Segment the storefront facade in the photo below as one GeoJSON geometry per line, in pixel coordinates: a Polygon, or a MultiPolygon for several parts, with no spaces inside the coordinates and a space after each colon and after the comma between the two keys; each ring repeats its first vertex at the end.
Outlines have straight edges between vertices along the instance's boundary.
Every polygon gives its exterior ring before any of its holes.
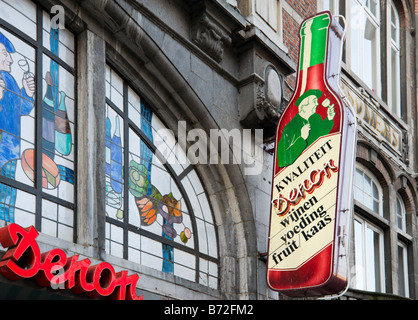
{"type": "MultiPolygon", "coordinates": [[[[299,26],[303,19],[324,9],[347,16],[347,40],[343,63],[342,89],[357,113],[359,125],[355,182],[355,212],[350,243],[351,253],[351,283],[345,297],[366,298],[376,295],[416,298],[417,243],[416,214],[416,154],[415,19],[412,1],[390,1],[368,8],[354,0],[352,6],[326,1],[300,6],[290,1],[245,1],[199,0],[143,1],[1,0],[0,5],[0,138],[0,222],[2,227],[14,223],[26,228],[33,225],[39,233],[37,242],[42,253],[59,247],[68,257],[77,255],[90,260],[92,264],[109,263],[116,270],[139,275],[135,293],[145,299],[286,299],[267,287],[265,258],[269,225],[274,133],[278,117],[291,96],[296,68],[299,26]],[[370,21],[359,33],[350,24],[354,18],[370,21]],[[375,30],[374,41],[355,38],[375,30]]],[[[39,287],[33,279],[13,281],[1,275],[0,295],[6,299],[88,298],[70,291],[39,287]]]]}

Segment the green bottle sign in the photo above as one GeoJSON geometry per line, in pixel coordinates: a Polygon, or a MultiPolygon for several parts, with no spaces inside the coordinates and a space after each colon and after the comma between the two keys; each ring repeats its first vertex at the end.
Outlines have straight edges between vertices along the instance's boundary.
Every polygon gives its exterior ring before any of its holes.
{"type": "Polygon", "coordinates": [[[338,293],[347,287],[348,257],[348,240],[343,241],[348,235],[349,220],[351,216],[352,201],[351,190],[355,155],[356,119],[353,111],[341,97],[339,86],[341,66],[341,50],[344,38],[344,30],[329,12],[323,12],[304,21],[300,30],[300,48],[297,87],[292,98],[280,118],[277,126],[271,207],[267,281],[270,287],[291,296],[318,296],[338,293]]]}

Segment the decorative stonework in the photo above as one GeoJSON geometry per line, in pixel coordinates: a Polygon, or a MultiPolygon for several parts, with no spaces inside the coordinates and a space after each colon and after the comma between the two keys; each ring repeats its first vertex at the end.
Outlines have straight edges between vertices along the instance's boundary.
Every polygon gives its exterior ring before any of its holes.
{"type": "Polygon", "coordinates": [[[402,130],[402,159],[404,163],[405,163],[408,167],[410,163],[409,158],[409,146],[408,135],[408,131],[404,130],[402,130]]]}
{"type": "Polygon", "coordinates": [[[266,120],[273,123],[277,122],[280,115],[283,110],[280,108],[283,96],[282,93],[282,81],[276,70],[270,66],[266,68],[266,69],[264,82],[258,82],[257,85],[256,111],[258,116],[260,120],[266,120]]]}
{"type": "Polygon", "coordinates": [[[232,41],[229,35],[227,34],[219,27],[212,21],[206,13],[202,13],[199,17],[196,18],[193,24],[192,29],[192,41],[198,45],[199,47],[216,61],[218,62],[222,61],[224,52],[224,45],[230,45],[232,41]]]}

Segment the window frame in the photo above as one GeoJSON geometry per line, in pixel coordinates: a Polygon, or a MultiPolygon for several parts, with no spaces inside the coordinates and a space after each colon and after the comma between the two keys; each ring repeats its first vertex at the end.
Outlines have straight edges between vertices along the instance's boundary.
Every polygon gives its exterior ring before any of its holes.
{"type": "Polygon", "coordinates": [[[408,254],[408,249],[407,245],[402,242],[398,241],[397,248],[398,246],[398,253],[397,251],[398,257],[398,294],[410,298],[409,277],[408,254]],[[399,250],[403,251],[402,252],[402,259],[403,261],[401,266],[399,259],[401,259],[400,258],[399,250]],[[401,288],[401,280],[403,283],[404,293],[400,292],[401,288]],[[403,265],[403,267],[402,274],[400,269],[403,265]]]}
{"type": "Polygon", "coordinates": [[[399,193],[397,193],[396,198],[396,217],[397,225],[398,229],[404,232],[406,232],[406,208],[405,203],[403,199],[399,193]],[[399,204],[400,213],[398,210],[398,202],[399,204]],[[401,225],[399,225],[399,220],[400,218],[401,225]]]}
{"type": "Polygon", "coordinates": [[[255,0],[255,11],[258,16],[273,30],[278,34],[281,35],[282,31],[281,24],[282,26],[281,11],[281,5],[280,0],[255,0]],[[266,7],[259,7],[260,1],[265,4],[266,7]],[[262,12],[262,9],[266,9],[267,12],[262,12]]]}
{"type": "MultiPolygon", "coordinates": [[[[365,219],[355,215],[354,220],[354,259],[355,277],[353,280],[353,287],[360,290],[370,291],[384,293],[386,292],[385,266],[384,263],[385,256],[384,239],[384,232],[380,229],[365,219]],[[379,247],[378,257],[379,269],[378,268],[379,273],[380,283],[373,283],[376,288],[378,284],[381,288],[380,291],[368,287],[368,268],[370,267],[367,258],[372,256],[367,248],[368,248],[367,239],[367,234],[368,229],[378,235],[379,247]],[[358,236],[361,236],[361,243],[362,247],[360,252],[358,251],[357,242],[358,236]],[[361,227],[361,235],[356,234],[356,221],[361,227]],[[360,266],[357,262],[357,254],[361,254],[361,260],[364,266],[360,266]],[[362,274],[362,280],[358,277],[362,274]],[[359,272],[360,268],[363,270],[359,272]],[[361,283],[360,285],[359,279],[360,279],[361,283]]],[[[376,251],[376,246],[372,248],[376,251]]]]}
{"type": "Polygon", "coordinates": [[[379,97],[381,97],[382,85],[382,81],[379,63],[381,56],[381,34],[380,15],[381,15],[379,3],[377,6],[378,14],[374,15],[366,5],[362,1],[356,0],[346,1],[345,11],[346,9],[348,25],[354,26],[353,20],[352,3],[354,1],[360,9],[359,17],[361,22],[359,23],[361,36],[359,57],[360,61],[360,67],[359,65],[360,75],[355,69],[353,58],[351,54],[353,47],[353,35],[352,28],[347,28],[347,42],[346,63],[350,70],[362,80],[365,85],[379,97]],[[365,78],[364,69],[365,59],[364,44],[365,34],[364,36],[365,29],[364,22],[366,18],[375,30],[375,36],[374,45],[372,48],[372,56],[370,57],[373,64],[372,67],[372,84],[370,85],[365,78]]]}
{"type": "Polygon", "coordinates": [[[353,196],[356,201],[372,212],[380,216],[380,217],[384,217],[383,202],[383,189],[377,178],[373,175],[371,171],[364,166],[359,163],[356,163],[354,182],[353,188],[354,192],[353,196]],[[372,205],[371,207],[366,204],[362,201],[356,198],[356,189],[363,193],[363,198],[365,193],[363,189],[360,189],[357,185],[357,171],[362,171],[363,183],[366,175],[370,179],[371,183],[371,189],[369,194],[366,194],[371,197],[372,205]],[[373,194],[373,185],[375,185],[378,193],[378,198],[375,198],[373,194]],[[373,202],[378,200],[378,213],[373,208],[373,202]]]}
{"type": "Polygon", "coordinates": [[[402,117],[402,104],[401,81],[401,59],[400,24],[400,18],[399,13],[393,1],[394,0],[390,0],[387,5],[387,37],[386,41],[387,47],[387,77],[388,81],[387,86],[388,102],[389,108],[393,113],[399,117],[402,117]],[[392,12],[396,13],[395,14],[395,18],[396,38],[395,41],[392,36],[392,28],[394,24],[392,18],[392,12]],[[392,52],[394,52],[396,58],[395,65],[393,65],[392,52]],[[392,82],[396,80],[395,84],[392,82]],[[395,73],[396,77],[392,74],[395,73]],[[394,98],[394,93],[396,95],[394,98]]]}

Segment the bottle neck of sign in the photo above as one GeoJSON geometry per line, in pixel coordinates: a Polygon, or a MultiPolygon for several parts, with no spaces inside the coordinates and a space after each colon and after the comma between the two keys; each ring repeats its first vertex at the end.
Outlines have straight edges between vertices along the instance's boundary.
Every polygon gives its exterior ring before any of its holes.
{"type": "Polygon", "coordinates": [[[298,84],[300,95],[310,89],[315,89],[315,84],[324,82],[325,77],[327,53],[327,40],[328,30],[331,20],[329,13],[325,13],[315,17],[306,21],[303,25],[300,32],[301,36],[301,45],[299,63],[299,84],[298,84]]]}

